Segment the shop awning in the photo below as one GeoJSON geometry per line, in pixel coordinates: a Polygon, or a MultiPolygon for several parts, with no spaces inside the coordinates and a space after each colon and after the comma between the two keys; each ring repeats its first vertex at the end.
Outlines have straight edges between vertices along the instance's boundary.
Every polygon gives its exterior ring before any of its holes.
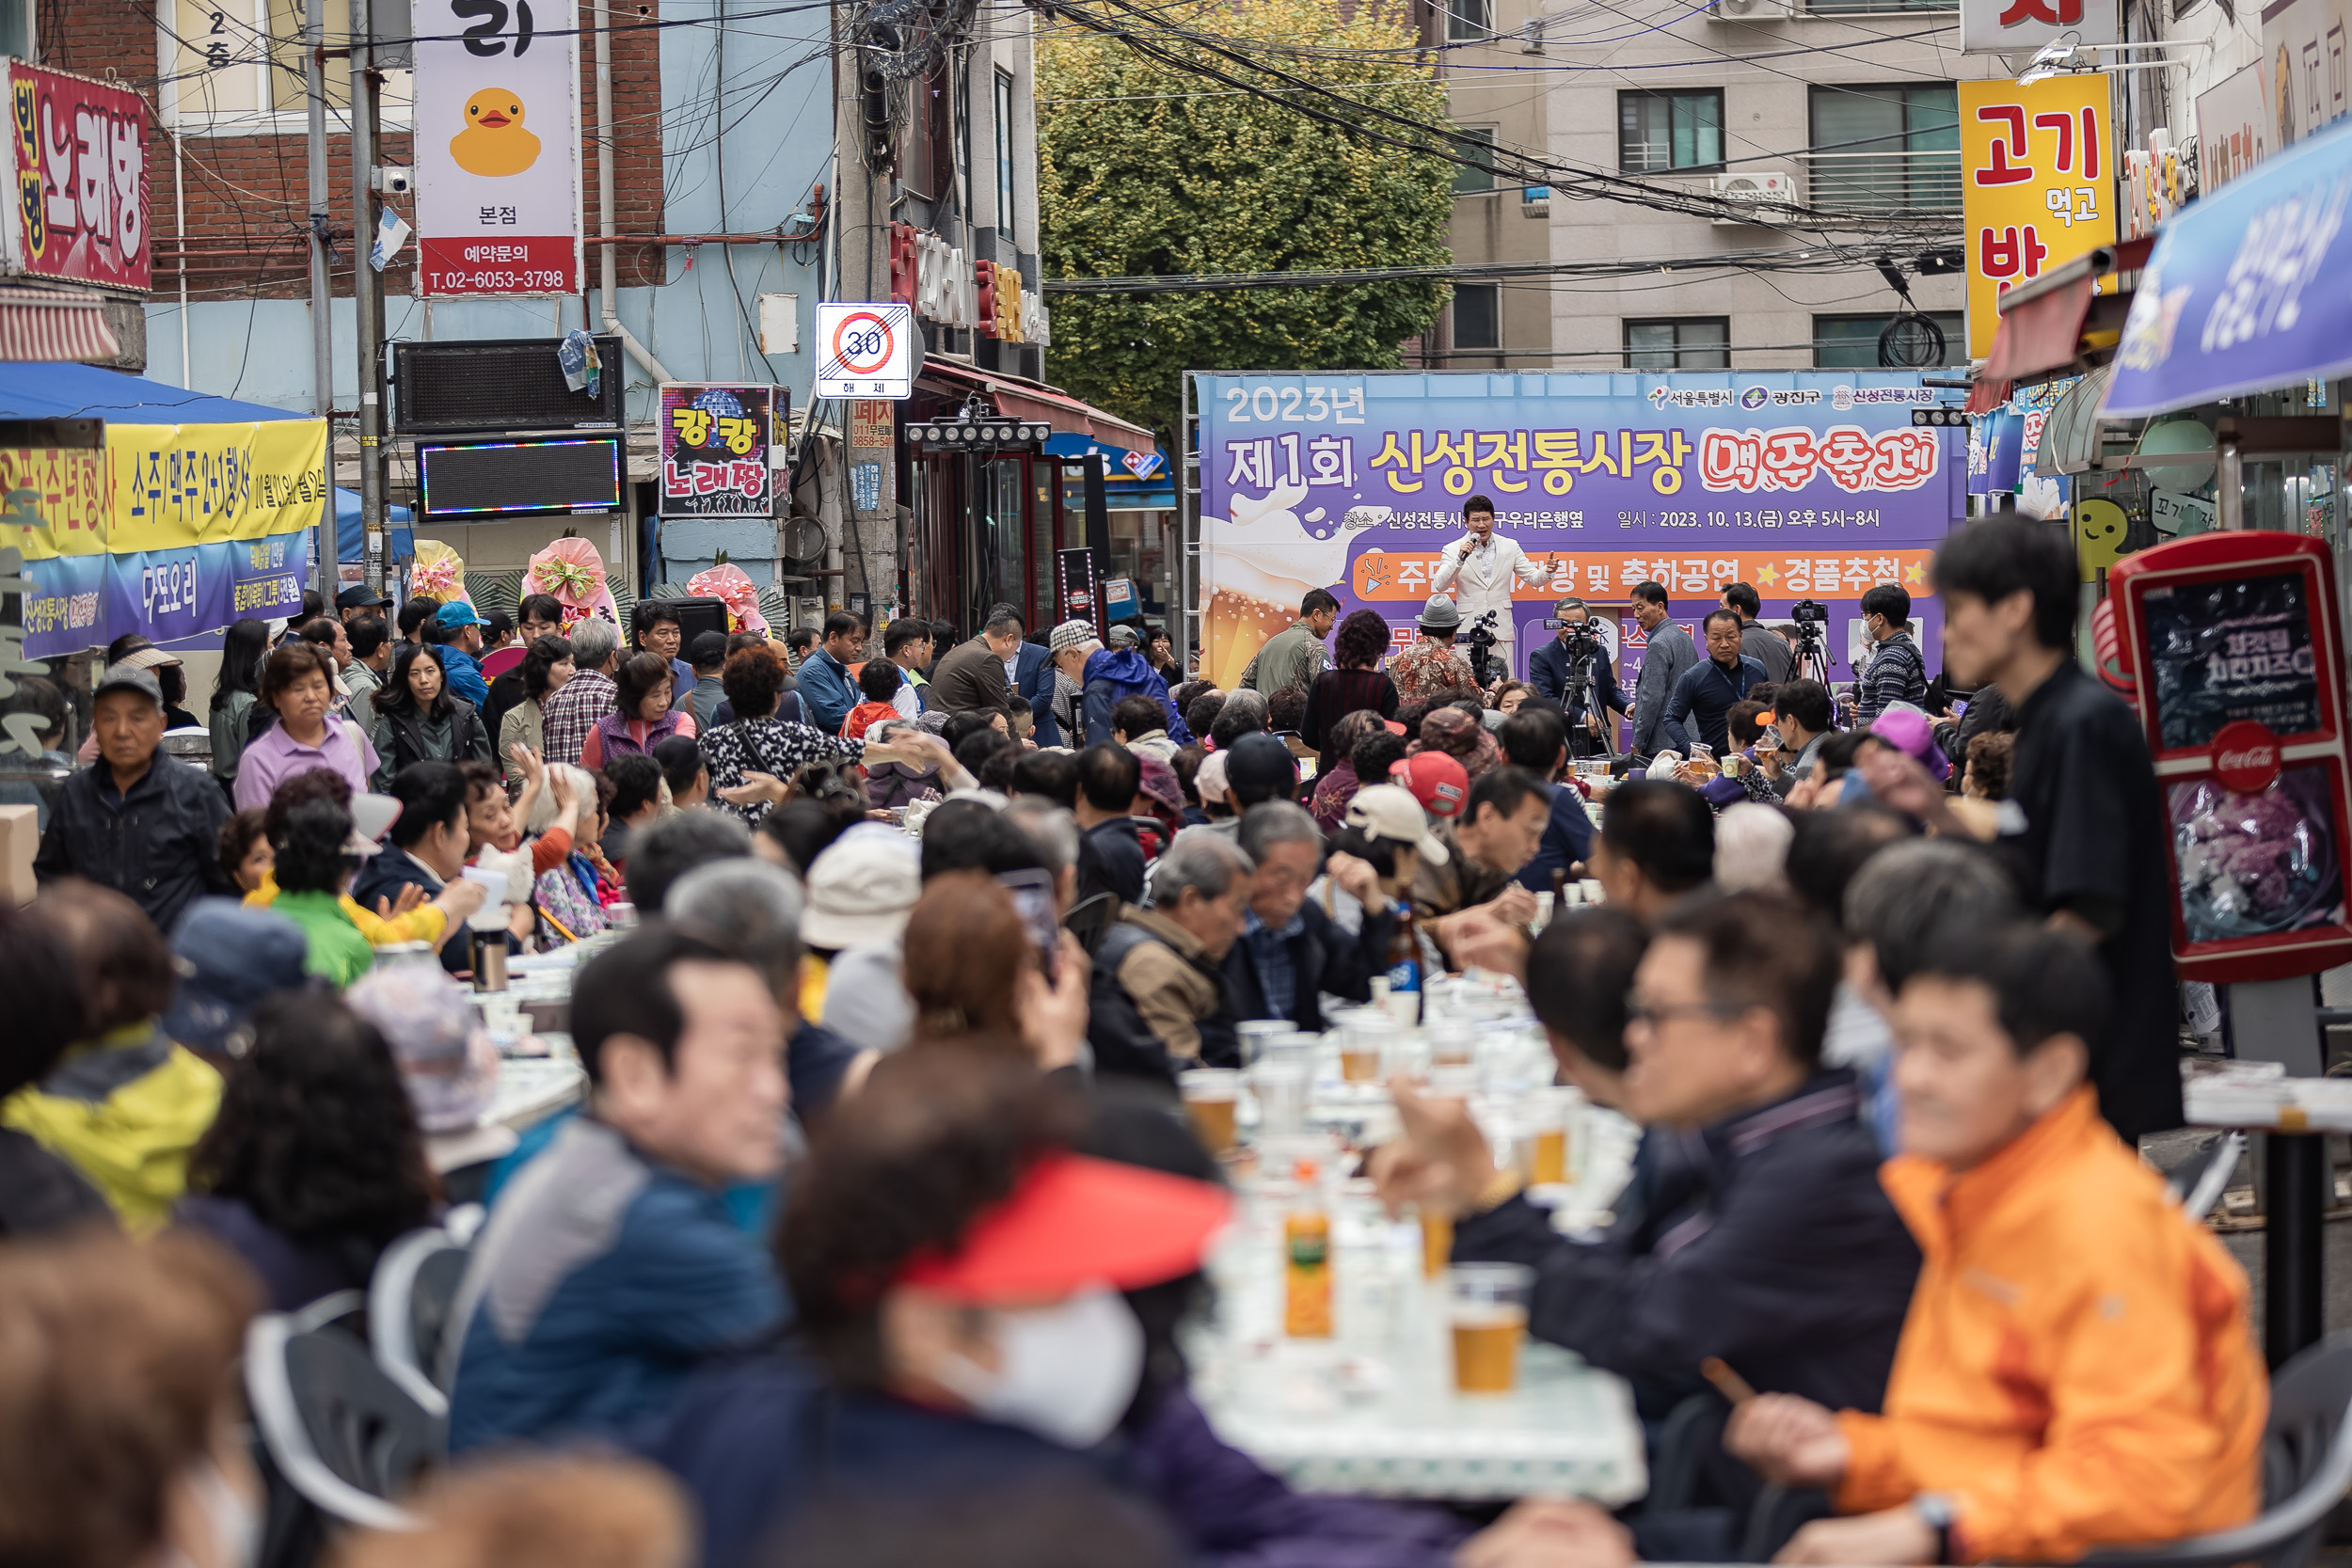
{"type": "Polygon", "coordinates": [[[2145,262],[2152,241],[2137,240],[2098,247],[2000,296],[2000,325],[1985,365],[1972,388],[1966,411],[1981,415],[2008,401],[2015,386],[2085,372],[2103,360],[2118,341],[2132,291],[2101,294],[2100,279],[2112,274],[2132,274],[2145,262]]]}
{"type": "Polygon", "coordinates": [[[1045,454],[1074,462],[1096,453],[1103,458],[1105,479],[1110,485],[1147,483],[1165,485],[1169,476],[1165,458],[1154,444],[1134,449],[1088,436],[1057,431],[1044,442],[1045,454]]]}
{"type": "Polygon", "coordinates": [[[2100,406],[2115,367],[2110,363],[2091,371],[2065,391],[2047,417],[2036,452],[2033,473],[2045,478],[2088,472],[2098,465],[2104,453],[2100,406]]]}
{"type": "Polygon", "coordinates": [[[54,291],[23,289],[0,292],[0,359],[29,362],[69,362],[119,357],[121,351],[104,318],[102,301],[94,296],[54,291]]]}
{"type": "Polygon", "coordinates": [[[999,413],[1048,423],[1056,432],[1130,451],[1154,451],[1157,447],[1150,432],[1054,388],[1033,382],[981,370],[940,357],[927,357],[919,377],[934,381],[940,388],[958,398],[974,388],[988,394],[999,413]]]}
{"type": "Polygon", "coordinates": [[[2352,124],[2340,124],[2278,153],[2175,215],[2163,226],[2129,319],[2105,412],[2110,419],[2143,416],[2352,372],[2352,124]]]}
{"type": "Polygon", "coordinates": [[[0,418],[29,420],[96,418],[112,424],[243,423],[316,419],[310,415],[183,388],[152,380],[85,365],[46,362],[0,363],[0,418]]]}

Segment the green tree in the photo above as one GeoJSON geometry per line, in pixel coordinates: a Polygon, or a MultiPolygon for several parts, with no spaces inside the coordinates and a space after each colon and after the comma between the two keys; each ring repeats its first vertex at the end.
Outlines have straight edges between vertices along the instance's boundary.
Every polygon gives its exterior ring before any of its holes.
{"type": "MultiPolygon", "coordinates": [[[[1440,156],[1376,145],[1288,106],[1141,55],[1118,40],[1061,22],[1039,41],[1041,259],[1045,277],[1118,277],[1441,264],[1447,261],[1454,166],[1440,156]]],[[[1049,368],[1056,382],[1169,438],[1176,435],[1184,372],[1395,368],[1404,341],[1429,329],[1449,295],[1443,283],[1422,278],[1359,285],[1117,295],[1053,295],[1049,368]]],[[[1115,12],[1120,24],[1184,60],[1200,60],[1301,101],[1312,98],[1205,52],[1182,34],[1205,33],[1290,75],[1336,87],[1344,98],[1446,127],[1444,88],[1420,55],[1403,8],[1324,0],[1214,0],[1152,8],[1162,26],[1115,12]]]]}

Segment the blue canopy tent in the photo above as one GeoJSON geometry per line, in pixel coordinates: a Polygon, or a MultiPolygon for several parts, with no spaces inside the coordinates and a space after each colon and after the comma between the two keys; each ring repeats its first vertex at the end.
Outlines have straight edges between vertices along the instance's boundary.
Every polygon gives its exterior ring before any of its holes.
{"type": "Polygon", "coordinates": [[[45,362],[0,362],[0,418],[24,420],[90,418],[135,424],[231,423],[310,419],[317,417],[174,387],[148,379],[78,364],[45,362]]]}
{"type": "MultiPolygon", "coordinates": [[[[339,486],[335,491],[339,563],[358,564],[364,561],[364,532],[360,516],[360,499],[358,493],[339,486]]],[[[387,562],[415,554],[411,509],[397,505],[387,505],[387,562]]]]}

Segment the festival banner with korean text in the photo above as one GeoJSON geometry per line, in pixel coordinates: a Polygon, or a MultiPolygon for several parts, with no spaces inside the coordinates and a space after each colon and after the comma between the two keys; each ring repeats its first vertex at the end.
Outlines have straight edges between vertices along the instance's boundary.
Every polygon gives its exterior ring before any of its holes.
{"type": "Polygon", "coordinates": [[[316,528],[327,496],[325,422],[314,419],[229,424],[152,425],[108,423],[103,450],[0,449],[0,546],[16,548],[23,559],[24,650],[32,657],[61,657],[134,630],[161,642],[217,629],[240,618],[286,616],[299,606],[316,528]]]}
{"type": "Polygon", "coordinates": [[[2026,87],[2007,79],[1959,83],[1963,219],[1966,234],[1968,355],[1979,360],[1989,355],[1999,323],[1999,294],[2115,238],[2115,147],[2108,76],[2092,73],[2054,76],[2026,87]]]}
{"type": "MultiPolygon", "coordinates": [[[[1461,503],[1474,493],[1496,502],[1499,535],[1516,540],[1544,577],[1512,592],[1513,673],[1521,673],[1561,596],[1622,607],[1636,583],[1653,579],[1670,590],[1675,621],[1692,628],[1732,580],[1756,586],[1767,620],[1784,620],[1797,599],[1823,600],[1830,611],[1825,652],[1835,677],[1850,673],[1862,594],[1881,581],[1902,584],[1917,598],[1918,641],[1934,664],[1933,607],[1927,600],[1931,552],[1965,508],[1965,433],[1958,427],[1913,427],[1909,411],[1939,401],[1914,372],[1327,374],[1200,375],[1202,570],[1199,595],[1205,675],[1229,688],[1264,639],[1291,625],[1308,590],[1328,589],[1347,610],[1374,608],[1406,639],[1442,550],[1464,535],[1461,503]]],[[[1621,657],[1629,676],[1647,641],[1629,616],[1621,657]]]]}
{"type": "Polygon", "coordinates": [[[665,383],[660,389],[660,438],[661,457],[661,515],[765,517],[773,512],[770,472],[773,387],[665,383]]]}
{"type": "Polygon", "coordinates": [[[130,88],[8,60],[10,127],[6,156],[11,189],[7,214],[0,221],[0,260],[8,272],[145,292],[152,288],[147,106],[140,95],[130,88]]]}

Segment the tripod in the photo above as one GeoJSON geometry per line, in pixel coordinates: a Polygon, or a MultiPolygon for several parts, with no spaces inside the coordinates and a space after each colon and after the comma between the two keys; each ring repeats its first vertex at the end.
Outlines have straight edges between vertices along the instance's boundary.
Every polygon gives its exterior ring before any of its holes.
{"type": "Polygon", "coordinates": [[[1799,640],[1795,657],[1795,667],[1798,677],[1818,681],[1826,689],[1830,689],[1829,668],[1823,634],[1818,622],[1798,622],[1797,626],[1799,640]]]}
{"type": "Polygon", "coordinates": [[[1582,710],[1591,695],[1591,661],[1597,648],[1587,646],[1584,639],[1580,638],[1570,641],[1570,659],[1563,691],[1563,706],[1572,717],[1569,724],[1568,746],[1570,758],[1597,754],[1613,762],[1615,755],[1611,740],[1610,721],[1605,712],[1597,715],[1601,722],[1597,734],[1582,724],[1582,710]],[[1586,745],[1597,744],[1597,753],[1586,751],[1586,745]]]}

